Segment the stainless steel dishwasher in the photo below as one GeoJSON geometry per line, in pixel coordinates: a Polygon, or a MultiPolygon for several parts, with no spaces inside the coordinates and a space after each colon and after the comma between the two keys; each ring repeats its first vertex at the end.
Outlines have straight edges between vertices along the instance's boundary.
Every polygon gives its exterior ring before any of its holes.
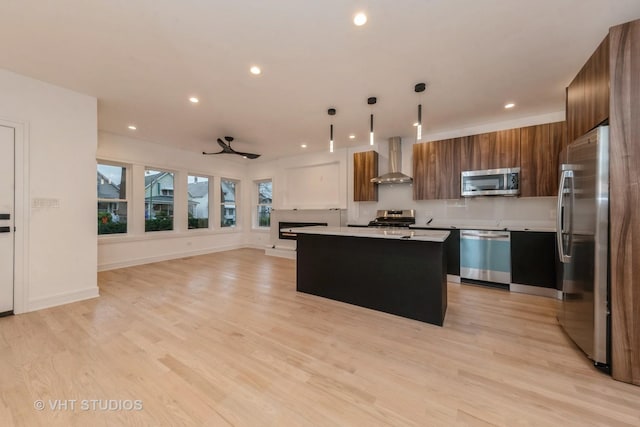
{"type": "Polygon", "coordinates": [[[510,231],[470,230],[461,230],[460,237],[460,275],[461,279],[469,279],[509,285],[511,280],[510,237],[510,231]]]}

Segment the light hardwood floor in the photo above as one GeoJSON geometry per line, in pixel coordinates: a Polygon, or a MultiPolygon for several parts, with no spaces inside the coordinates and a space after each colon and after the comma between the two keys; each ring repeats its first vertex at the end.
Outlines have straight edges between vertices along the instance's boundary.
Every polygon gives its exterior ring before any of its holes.
{"type": "Polygon", "coordinates": [[[556,300],[464,285],[449,284],[449,303],[444,328],[295,292],[295,261],[264,256],[261,250],[244,249],[99,273],[100,298],[0,320],[0,425],[87,426],[113,425],[358,426],[541,425],[545,426],[640,425],[640,387],[617,382],[597,371],[563,334],[555,318],[556,300]],[[138,411],[81,410],[82,399],[141,400],[143,408],[138,411]],[[77,399],[76,409],[52,410],[50,404],[62,399],[77,399]],[[34,409],[34,401],[41,398],[47,407],[41,411],[34,409]]]}

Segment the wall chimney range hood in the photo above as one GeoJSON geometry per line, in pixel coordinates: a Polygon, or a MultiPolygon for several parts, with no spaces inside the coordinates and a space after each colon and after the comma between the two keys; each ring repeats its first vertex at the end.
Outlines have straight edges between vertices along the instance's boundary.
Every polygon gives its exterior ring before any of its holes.
{"type": "Polygon", "coordinates": [[[401,139],[400,137],[391,137],[389,140],[389,172],[380,176],[371,179],[371,182],[378,184],[395,184],[412,183],[414,179],[400,172],[402,164],[401,139]]]}

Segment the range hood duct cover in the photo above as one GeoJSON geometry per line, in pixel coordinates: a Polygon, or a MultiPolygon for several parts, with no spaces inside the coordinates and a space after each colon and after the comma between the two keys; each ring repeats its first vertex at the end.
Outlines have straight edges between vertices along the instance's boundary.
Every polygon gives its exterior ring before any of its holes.
{"type": "Polygon", "coordinates": [[[393,137],[389,139],[389,172],[376,178],[371,179],[371,182],[378,184],[393,184],[412,183],[414,179],[400,172],[402,164],[401,137],[393,137]]]}

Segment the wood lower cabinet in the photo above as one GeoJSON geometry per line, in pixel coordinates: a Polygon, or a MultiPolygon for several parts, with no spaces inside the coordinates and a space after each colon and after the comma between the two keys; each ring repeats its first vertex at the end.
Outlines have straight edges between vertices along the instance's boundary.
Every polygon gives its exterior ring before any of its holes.
{"type": "Polygon", "coordinates": [[[466,138],[451,139],[415,144],[413,146],[413,176],[414,180],[413,187],[414,200],[439,199],[452,199],[460,197],[460,145],[466,138]]]}
{"type": "Polygon", "coordinates": [[[374,151],[368,151],[366,152],[362,152],[354,153],[354,201],[378,201],[378,185],[371,182],[371,179],[378,176],[378,153],[374,151]]]}
{"type": "Polygon", "coordinates": [[[527,127],[520,129],[520,162],[521,172],[520,177],[521,197],[557,196],[559,158],[561,150],[566,146],[566,122],[553,123],[527,127]]]}
{"type": "Polygon", "coordinates": [[[520,128],[512,129],[469,136],[465,138],[461,146],[460,170],[463,171],[518,167],[520,164],[520,128]]]}

